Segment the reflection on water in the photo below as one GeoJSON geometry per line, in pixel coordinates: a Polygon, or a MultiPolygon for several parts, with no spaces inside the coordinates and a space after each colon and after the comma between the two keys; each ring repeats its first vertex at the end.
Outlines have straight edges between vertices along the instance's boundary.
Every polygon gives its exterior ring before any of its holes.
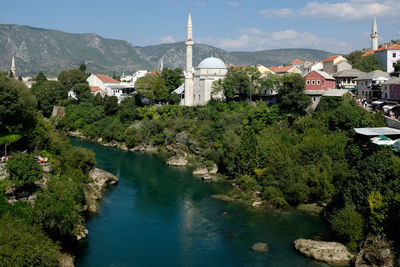
{"type": "Polygon", "coordinates": [[[326,230],[320,219],[297,211],[273,212],[258,211],[231,203],[227,203],[210,198],[212,194],[223,193],[229,185],[225,183],[205,183],[191,176],[190,171],[168,167],[154,155],[125,152],[84,141],[72,139],[72,144],[91,148],[96,154],[97,166],[120,177],[120,183],[104,194],[100,209],[100,213],[87,223],[89,238],[80,244],[76,265],[81,266],[322,266],[297,254],[293,247],[293,241],[299,237],[309,238],[326,230]],[[250,248],[254,242],[266,242],[269,246],[269,253],[254,253],[250,248]]]}

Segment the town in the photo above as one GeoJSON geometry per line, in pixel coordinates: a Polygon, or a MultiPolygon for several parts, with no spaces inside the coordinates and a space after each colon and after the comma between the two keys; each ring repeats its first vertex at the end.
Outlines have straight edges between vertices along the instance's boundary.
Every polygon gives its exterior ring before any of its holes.
{"type": "MultiPolygon", "coordinates": [[[[363,266],[395,266],[400,263],[400,237],[398,232],[400,195],[400,40],[380,43],[377,18],[372,16],[371,47],[345,54],[331,53],[319,59],[292,57],[284,64],[233,64],[232,58],[211,54],[199,60],[195,43],[196,23],[189,10],[185,34],[183,65],[175,68],[164,67],[165,55],[156,55],[157,68],[138,68],[133,71],[111,71],[96,65],[92,74],[93,62],[86,60],[60,72],[56,78],[39,69],[37,75],[25,75],[21,54],[12,54],[10,69],[0,74],[0,266],[90,266],[94,265],[183,266],[241,266],[245,265],[314,266],[318,264],[363,266]]],[[[104,49],[93,42],[96,49],[104,49]]]]}

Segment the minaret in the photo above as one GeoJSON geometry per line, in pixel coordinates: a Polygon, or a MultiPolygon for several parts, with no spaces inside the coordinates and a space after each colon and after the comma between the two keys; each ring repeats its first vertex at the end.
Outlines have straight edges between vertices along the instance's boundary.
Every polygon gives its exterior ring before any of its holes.
{"type": "Polygon", "coordinates": [[[165,55],[163,55],[160,61],[160,71],[161,73],[164,67],[164,59],[165,55]]]}
{"type": "Polygon", "coordinates": [[[15,58],[13,54],[11,65],[11,69],[10,69],[13,74],[14,78],[16,74],[15,62],[15,58]]]}
{"type": "Polygon", "coordinates": [[[186,61],[185,82],[185,94],[184,105],[188,106],[192,106],[194,105],[193,84],[193,72],[192,61],[193,47],[194,43],[192,37],[192,26],[191,15],[189,11],[189,14],[187,28],[187,38],[185,43],[186,47],[186,61]]]}
{"type": "Polygon", "coordinates": [[[372,25],[371,42],[372,43],[371,48],[373,50],[377,50],[378,48],[378,38],[377,29],[376,16],[374,15],[373,23],[372,25]]]}

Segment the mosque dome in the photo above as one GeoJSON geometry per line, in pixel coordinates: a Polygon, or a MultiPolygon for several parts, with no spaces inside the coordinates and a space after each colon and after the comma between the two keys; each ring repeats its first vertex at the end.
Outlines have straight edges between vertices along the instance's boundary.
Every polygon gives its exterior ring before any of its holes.
{"type": "Polygon", "coordinates": [[[226,66],[224,62],[220,59],[214,57],[210,57],[201,61],[199,65],[198,64],[198,68],[203,69],[226,69],[226,66]]]}

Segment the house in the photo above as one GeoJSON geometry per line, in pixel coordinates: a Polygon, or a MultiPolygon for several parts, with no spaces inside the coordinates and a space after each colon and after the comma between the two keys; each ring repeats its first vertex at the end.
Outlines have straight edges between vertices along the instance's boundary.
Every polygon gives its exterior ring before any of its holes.
{"type": "Polygon", "coordinates": [[[126,97],[133,93],[134,89],[133,84],[118,81],[106,75],[102,74],[92,74],[86,79],[90,87],[91,93],[95,95],[99,94],[102,96],[108,95],[109,96],[116,96],[119,103],[126,97]]]}
{"type": "Polygon", "coordinates": [[[383,83],[382,88],[382,98],[385,99],[389,100],[400,101],[400,78],[398,77],[390,77],[388,80],[383,83]]]}
{"type": "Polygon", "coordinates": [[[303,72],[303,74],[307,74],[314,70],[317,71],[323,71],[323,63],[320,61],[305,61],[302,67],[300,68],[303,72]]]}
{"type": "Polygon", "coordinates": [[[278,67],[273,69],[269,68],[271,70],[275,72],[276,74],[281,75],[287,74],[289,73],[293,73],[302,74],[302,72],[299,67],[295,66],[284,66],[282,67],[278,67]]]}
{"type": "Polygon", "coordinates": [[[315,109],[318,105],[320,101],[321,96],[323,96],[328,90],[336,88],[335,87],[335,80],[332,76],[325,72],[321,71],[312,71],[304,76],[305,84],[305,94],[310,96],[312,101],[311,109],[315,110],[315,109]]]}
{"type": "Polygon", "coordinates": [[[347,89],[353,91],[355,90],[357,85],[357,81],[355,81],[355,79],[366,73],[356,69],[348,69],[332,74],[336,81],[336,88],[339,89],[347,89]]]}
{"type": "Polygon", "coordinates": [[[328,74],[328,73],[321,71],[312,71],[304,76],[305,84],[305,90],[321,90],[326,91],[329,89],[335,89],[336,87],[336,83],[335,78],[328,74]]]}
{"type": "Polygon", "coordinates": [[[138,70],[138,71],[134,73],[134,74],[130,76],[130,75],[127,76],[123,75],[120,80],[123,82],[130,83],[134,85],[137,79],[145,76],[148,72],[147,70],[138,70]]]}
{"type": "Polygon", "coordinates": [[[374,100],[382,98],[381,90],[382,84],[389,79],[389,74],[380,70],[376,70],[371,72],[360,75],[358,78],[354,79],[357,83],[355,94],[357,98],[360,98],[370,100],[374,100]]]}
{"type": "Polygon", "coordinates": [[[400,45],[398,44],[389,45],[385,44],[387,45],[382,46],[376,50],[371,50],[362,55],[366,56],[374,54],[377,56],[379,65],[380,65],[385,68],[386,68],[387,72],[390,73],[394,72],[395,65],[400,59],[400,45]]]}
{"type": "Polygon", "coordinates": [[[268,75],[269,74],[275,74],[275,72],[264,66],[259,64],[258,63],[255,67],[257,68],[261,75],[261,77],[264,77],[268,75]]]}
{"type": "Polygon", "coordinates": [[[336,55],[338,56],[333,56],[329,57],[324,60],[323,61],[323,71],[328,73],[331,74],[342,71],[348,69],[352,69],[352,65],[349,63],[348,63],[346,59],[342,56],[336,55]]]}

